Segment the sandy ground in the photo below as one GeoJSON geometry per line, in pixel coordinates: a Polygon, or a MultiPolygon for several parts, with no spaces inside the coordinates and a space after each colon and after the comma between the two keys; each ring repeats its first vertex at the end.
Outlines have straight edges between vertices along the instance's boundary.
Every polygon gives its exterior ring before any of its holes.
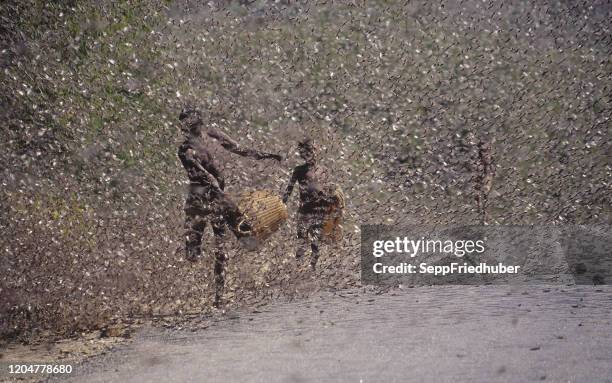
{"type": "Polygon", "coordinates": [[[306,301],[274,304],[258,310],[232,313],[205,326],[177,329],[145,328],[135,335],[133,341],[75,367],[75,372],[68,377],[53,377],[50,382],[330,382],[515,382],[538,381],[567,382],[612,382],[612,287],[484,286],[480,287],[446,286],[394,290],[383,294],[358,290],[322,294],[306,301]]]}

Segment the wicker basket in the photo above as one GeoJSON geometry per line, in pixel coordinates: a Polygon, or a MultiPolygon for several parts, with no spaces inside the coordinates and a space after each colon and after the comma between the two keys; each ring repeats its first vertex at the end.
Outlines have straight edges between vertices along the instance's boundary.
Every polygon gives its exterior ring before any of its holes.
{"type": "Polygon", "coordinates": [[[338,202],[335,204],[330,206],[324,218],[322,229],[322,240],[327,243],[335,243],[341,241],[343,236],[342,224],[343,222],[343,211],[345,207],[345,198],[343,192],[339,187],[335,187],[332,193],[338,202]]]}
{"type": "Polygon", "coordinates": [[[278,230],[281,225],[286,221],[288,217],[287,208],[280,198],[272,192],[267,190],[243,192],[239,197],[238,207],[242,216],[238,223],[235,231],[241,242],[249,247],[256,247],[278,230]]]}

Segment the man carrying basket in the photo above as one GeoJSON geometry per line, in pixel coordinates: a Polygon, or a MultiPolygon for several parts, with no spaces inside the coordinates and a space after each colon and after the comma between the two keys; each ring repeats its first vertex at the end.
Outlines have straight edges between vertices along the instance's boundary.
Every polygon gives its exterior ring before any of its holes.
{"type": "Polygon", "coordinates": [[[283,202],[287,203],[296,181],[299,185],[299,194],[300,204],[298,212],[297,232],[298,242],[295,256],[299,260],[304,256],[309,245],[312,252],[310,264],[314,271],[318,260],[321,240],[337,241],[340,236],[340,223],[344,206],[344,199],[339,188],[328,183],[329,176],[328,170],[317,162],[317,150],[313,142],[309,137],[298,143],[298,151],[305,163],[296,167],[293,171],[291,178],[283,197],[283,202]]]}
{"type": "Polygon", "coordinates": [[[201,256],[201,245],[203,233],[208,221],[211,223],[216,243],[214,255],[215,259],[214,270],[216,288],[215,305],[219,304],[225,282],[224,275],[224,268],[226,257],[221,247],[226,231],[226,225],[232,229],[236,228],[236,220],[241,216],[238,207],[224,192],[225,182],[219,164],[214,157],[222,150],[259,160],[268,159],[283,160],[280,155],[261,152],[250,148],[242,148],[227,135],[211,126],[205,128],[199,111],[193,108],[186,108],[180,114],[181,128],[185,136],[185,141],[179,146],[178,155],[190,181],[189,190],[185,205],[186,259],[193,262],[197,261],[201,256]]]}

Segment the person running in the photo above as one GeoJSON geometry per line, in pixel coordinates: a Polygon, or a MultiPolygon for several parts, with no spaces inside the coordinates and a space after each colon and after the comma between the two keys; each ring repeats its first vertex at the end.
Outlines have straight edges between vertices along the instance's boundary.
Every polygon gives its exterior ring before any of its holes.
{"type": "Polygon", "coordinates": [[[300,203],[298,212],[297,233],[298,243],[295,255],[296,259],[302,259],[309,246],[312,252],[310,266],[315,269],[319,256],[323,227],[331,209],[340,204],[338,195],[331,190],[328,181],[329,174],[327,169],[318,163],[316,147],[310,137],[299,142],[298,147],[299,154],[305,163],[296,167],[293,171],[292,175],[283,197],[283,202],[287,203],[291,195],[296,181],[299,186],[299,199],[300,203]]]}
{"type": "Polygon", "coordinates": [[[201,257],[202,238],[207,222],[211,224],[215,239],[214,260],[214,272],[216,289],[215,300],[217,306],[223,293],[226,256],[222,248],[227,226],[233,229],[240,214],[236,205],[225,193],[225,180],[218,162],[214,156],[221,151],[225,151],[259,160],[266,159],[282,160],[281,155],[262,152],[252,148],[242,148],[230,137],[212,126],[205,127],[202,120],[201,114],[197,109],[189,107],[180,112],[179,118],[185,138],[178,150],[178,156],[187,173],[190,183],[184,209],[185,213],[185,256],[188,261],[197,262],[201,257]]]}

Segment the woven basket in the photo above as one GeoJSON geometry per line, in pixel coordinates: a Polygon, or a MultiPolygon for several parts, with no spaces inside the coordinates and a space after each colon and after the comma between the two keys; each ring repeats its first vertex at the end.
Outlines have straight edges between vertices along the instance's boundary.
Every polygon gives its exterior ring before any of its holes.
{"type": "Polygon", "coordinates": [[[332,194],[335,196],[338,202],[335,204],[330,206],[324,218],[322,228],[322,240],[327,243],[335,243],[341,241],[343,236],[342,224],[343,222],[343,211],[345,207],[345,198],[343,192],[339,187],[335,187],[332,194]]]}
{"type": "Polygon", "coordinates": [[[280,198],[272,192],[267,190],[243,192],[239,198],[238,207],[242,217],[238,222],[235,232],[239,238],[245,239],[242,243],[250,243],[249,247],[256,246],[272,235],[288,218],[287,208],[280,198]]]}

